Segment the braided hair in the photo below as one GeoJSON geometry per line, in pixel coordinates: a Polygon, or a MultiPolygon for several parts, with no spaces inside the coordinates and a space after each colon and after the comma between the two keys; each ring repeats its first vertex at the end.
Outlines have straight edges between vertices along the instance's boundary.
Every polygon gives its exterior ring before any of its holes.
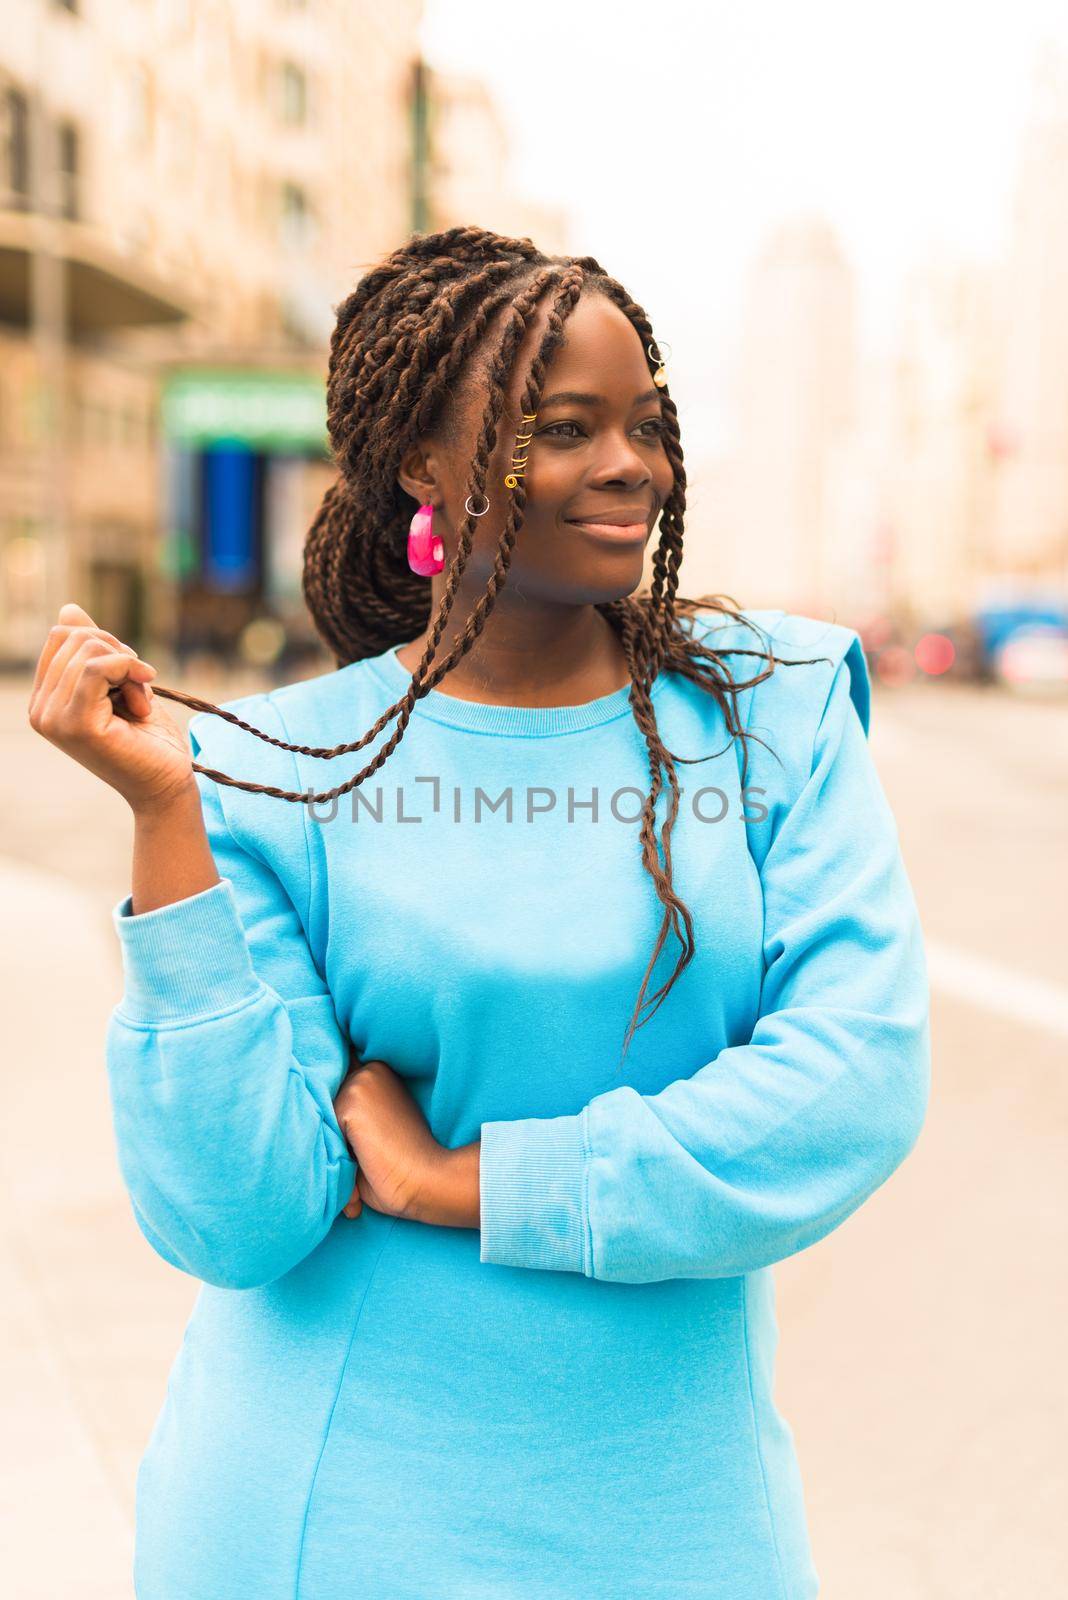
{"type": "MultiPolygon", "coordinates": [[[[483,361],[488,396],[468,477],[468,503],[481,502],[517,350],[544,300],[550,304],[547,325],[522,391],[521,412],[537,413],[547,367],[561,342],[567,318],[582,294],[601,294],[623,311],[648,351],[654,334],[647,313],[592,257],[546,256],[530,241],[467,226],[412,237],[366,274],[339,307],[330,345],[327,385],[328,430],[339,477],[327,491],[305,541],[302,592],[317,630],[340,668],[408,641],[427,627],[431,604],[430,580],[409,570],[405,541],[415,502],[398,484],[398,467],[405,449],[435,428],[449,426],[456,386],[483,361]],[[487,351],[489,325],[500,313],[504,322],[495,346],[487,351]]],[[[672,887],[671,836],[680,801],[676,764],[712,759],[676,757],[660,739],[650,689],[661,671],[675,672],[709,692],[721,708],[730,738],[742,739],[744,785],[750,735],[738,722],[736,696],[769,676],[780,660],[767,650],[715,650],[680,623],[709,608],[759,630],[720,594],[689,600],[677,596],[687,485],[675,406],[665,386],[661,391],[664,441],[675,483],[661,510],[650,592],[597,604],[622,644],[631,672],[630,705],[647,747],[650,787],[641,812],[641,856],[665,911],[624,1044],[624,1056],[636,1027],[650,1020],[696,952],[691,913],[672,887]],[[672,976],[647,1001],[644,995],[670,926],[683,948],[672,976]],[[767,664],[760,674],[739,684],[732,678],[725,655],[756,655],[767,664]],[[655,809],[665,772],[672,800],[657,848],[655,809]],[[639,1025],[643,1005],[653,1008],[639,1025]]],[[[365,767],[343,784],[318,794],[294,792],[233,777],[193,762],[194,769],[218,783],[292,802],[319,803],[352,791],[379,770],[403,737],[416,702],[441,681],[478,639],[506,577],[525,509],[526,495],[521,479],[511,497],[488,583],[454,645],[436,665],[434,659],[473,543],[474,517],[466,512],[438,612],[408,690],[360,739],[329,749],[286,744],[208,701],[155,686],[153,692],[224,719],[278,748],[325,759],[362,750],[396,717],[396,729],[365,767]]]]}

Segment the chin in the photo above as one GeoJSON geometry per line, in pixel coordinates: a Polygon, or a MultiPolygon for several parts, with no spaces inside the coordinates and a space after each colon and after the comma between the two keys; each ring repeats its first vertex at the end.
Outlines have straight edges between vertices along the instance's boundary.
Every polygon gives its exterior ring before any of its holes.
{"type": "Polygon", "coordinates": [[[599,572],[584,575],[584,581],[575,584],[573,590],[574,602],[584,604],[602,604],[628,597],[640,588],[644,573],[644,561],[640,552],[625,560],[621,558],[599,572]]]}

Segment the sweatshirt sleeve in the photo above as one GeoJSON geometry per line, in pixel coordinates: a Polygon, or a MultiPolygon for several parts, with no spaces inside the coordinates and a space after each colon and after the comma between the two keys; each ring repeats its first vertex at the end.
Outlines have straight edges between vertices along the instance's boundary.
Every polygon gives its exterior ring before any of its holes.
{"type": "MultiPolygon", "coordinates": [[[[109,1018],[105,1051],[119,1165],[138,1225],[157,1253],[177,1268],[216,1286],[242,1289],[267,1284],[289,1271],[321,1242],[352,1192],[357,1168],[333,1112],[333,1099],[348,1068],[348,1045],[292,900],[266,859],[237,841],[227,821],[216,783],[198,773],[203,815],[220,882],[184,900],[133,916],[130,894],[111,913],[121,946],[125,992],[109,1018]]],[[[304,851],[302,807],[262,796],[244,797],[280,809],[269,824],[304,851]]],[[[232,767],[211,755],[204,764],[240,772],[240,755],[232,767]]]]}
{"type": "MultiPolygon", "coordinates": [[[[930,1075],[927,972],[917,908],[901,857],[896,825],[866,744],[868,681],[859,640],[850,629],[854,644],[830,669],[788,666],[778,672],[820,671],[829,687],[791,805],[768,808],[771,836],[759,868],[765,900],[764,975],[760,1014],[749,1043],[725,1048],[697,1072],[647,1096],[626,1085],[597,1096],[575,1115],[482,1123],[480,1157],[481,1261],[511,1266],[566,1271],[623,1283],[736,1276],[770,1265],[811,1245],[835,1229],[885,1181],[914,1147],[926,1115],[930,1075]]],[[[774,747],[775,726],[760,731],[774,747]]]]}

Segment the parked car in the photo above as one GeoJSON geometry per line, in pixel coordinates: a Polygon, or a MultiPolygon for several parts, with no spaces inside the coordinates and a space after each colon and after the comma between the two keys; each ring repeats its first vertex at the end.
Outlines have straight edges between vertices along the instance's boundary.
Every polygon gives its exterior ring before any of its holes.
{"type": "Polygon", "coordinates": [[[991,590],[987,600],[976,608],[974,619],[989,675],[1000,680],[998,665],[1002,650],[1016,636],[1036,630],[1042,635],[1051,629],[1055,634],[1068,636],[1068,604],[1056,593],[1006,587],[991,590]]]}
{"type": "Polygon", "coordinates": [[[998,682],[1011,689],[1029,692],[1048,692],[1059,693],[1068,691],[1068,626],[1044,623],[1021,625],[1009,633],[992,655],[993,673],[998,682]]]}

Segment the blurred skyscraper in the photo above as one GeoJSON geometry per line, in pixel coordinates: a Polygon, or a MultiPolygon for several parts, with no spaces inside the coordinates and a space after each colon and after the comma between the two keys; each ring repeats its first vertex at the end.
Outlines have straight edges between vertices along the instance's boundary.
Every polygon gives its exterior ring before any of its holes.
{"type": "Polygon", "coordinates": [[[889,480],[885,609],[925,625],[945,623],[971,608],[992,563],[992,501],[995,467],[990,447],[990,429],[999,355],[995,273],[977,263],[935,256],[915,268],[906,282],[893,391],[895,402],[885,466],[889,480]]]}
{"type": "Polygon", "coordinates": [[[852,273],[833,231],[823,219],[807,215],[784,221],[767,241],[749,272],[735,353],[734,442],[728,458],[714,467],[711,492],[701,497],[702,546],[686,553],[685,591],[726,590],[743,604],[780,604],[818,610],[834,590],[833,552],[828,543],[827,485],[831,460],[853,422],[857,385],[852,273]]]}
{"type": "Polygon", "coordinates": [[[1051,45],[1045,49],[1035,71],[1033,110],[1022,149],[1004,288],[1004,358],[993,441],[997,460],[993,554],[999,576],[1053,580],[1068,592],[1068,55],[1051,45]]]}
{"type": "Polygon", "coordinates": [[[916,263],[902,287],[899,323],[893,345],[861,355],[855,347],[853,274],[828,225],[814,218],[786,223],[770,237],[749,273],[738,335],[732,445],[716,459],[694,463],[688,548],[682,574],[683,591],[724,590],[744,604],[778,604],[846,620],[891,616],[908,630],[946,626],[967,619],[992,593],[1031,590],[1068,600],[1068,89],[1068,58],[1050,45],[1035,71],[1035,105],[1021,151],[1016,199],[1002,260],[976,262],[944,244],[916,263]]]}

